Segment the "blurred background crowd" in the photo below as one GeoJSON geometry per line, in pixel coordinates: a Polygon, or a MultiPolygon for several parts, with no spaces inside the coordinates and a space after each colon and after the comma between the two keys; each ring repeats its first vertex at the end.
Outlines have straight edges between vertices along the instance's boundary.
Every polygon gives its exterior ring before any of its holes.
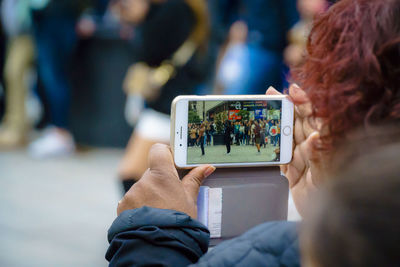
{"type": "Polygon", "coordinates": [[[0,203],[2,234],[5,238],[0,246],[0,266],[26,265],[57,266],[76,264],[91,266],[105,265],[103,257],[106,246],[106,229],[114,217],[114,205],[122,193],[117,176],[126,190],[147,170],[147,153],[152,144],[158,142],[169,143],[169,107],[174,97],[184,94],[264,94],[269,85],[284,91],[290,81],[288,69],[301,63],[313,16],[326,10],[333,1],[319,0],[121,0],[0,0],[1,14],[0,47],[0,203]],[[36,247],[27,260],[10,251],[16,248],[22,249],[36,247]],[[80,237],[71,237],[71,231],[80,237]],[[26,220],[32,220],[28,228],[26,220]],[[69,219],[75,215],[75,222],[69,219]]]}
{"type": "Polygon", "coordinates": [[[97,146],[124,146],[132,128],[141,122],[140,118],[144,111],[156,111],[151,116],[162,120],[169,113],[171,101],[175,96],[182,94],[263,94],[269,85],[281,90],[287,87],[289,65],[295,66],[301,62],[309,25],[314,15],[325,10],[329,3],[324,0],[286,0],[281,2],[226,0],[217,1],[117,0],[54,1],[48,0],[2,0],[1,7],[1,95],[1,117],[0,146],[2,150],[26,145],[31,156],[39,159],[76,152],[76,143],[97,146]],[[32,138],[30,134],[32,129],[44,130],[38,138],[32,138]]]}

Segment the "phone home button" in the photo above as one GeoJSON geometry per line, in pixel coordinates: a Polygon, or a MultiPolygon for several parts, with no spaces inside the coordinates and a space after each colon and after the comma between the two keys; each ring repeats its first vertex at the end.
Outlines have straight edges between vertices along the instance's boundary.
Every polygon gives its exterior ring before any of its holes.
{"type": "Polygon", "coordinates": [[[291,127],[289,126],[285,126],[283,129],[283,133],[286,137],[287,136],[291,134],[291,127]]]}

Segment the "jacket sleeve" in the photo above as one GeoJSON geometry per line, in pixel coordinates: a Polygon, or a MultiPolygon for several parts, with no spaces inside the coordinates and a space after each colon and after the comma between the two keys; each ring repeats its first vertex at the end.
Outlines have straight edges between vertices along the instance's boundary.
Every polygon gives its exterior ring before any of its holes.
{"type": "Polygon", "coordinates": [[[289,267],[301,267],[300,260],[297,229],[298,227],[297,222],[277,221],[275,222],[268,222],[257,226],[251,229],[242,235],[238,237],[222,242],[200,258],[198,262],[189,266],[194,267],[231,266],[241,266],[262,267],[266,266],[271,267],[278,267],[282,266],[289,267]]]}
{"type": "Polygon", "coordinates": [[[186,266],[196,262],[203,254],[207,252],[209,241],[209,232],[206,227],[186,214],[172,210],[159,209],[147,207],[143,207],[138,209],[124,211],[114,221],[108,232],[108,240],[110,245],[106,253],[106,258],[109,262],[111,266],[186,266]]]}

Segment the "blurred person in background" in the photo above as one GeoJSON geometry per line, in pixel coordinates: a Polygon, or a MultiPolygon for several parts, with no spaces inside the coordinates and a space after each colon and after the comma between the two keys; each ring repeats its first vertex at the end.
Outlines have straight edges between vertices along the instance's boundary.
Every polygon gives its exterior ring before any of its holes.
{"type": "MultiPolygon", "coordinates": [[[[351,143],[358,136],[353,132],[358,129],[366,134],[373,126],[385,130],[388,123],[399,129],[400,117],[400,77],[399,73],[400,57],[400,30],[399,26],[400,2],[396,0],[341,0],[329,8],[327,12],[317,16],[308,41],[306,58],[301,67],[292,72],[293,78],[303,89],[296,85],[289,87],[289,95],[296,106],[294,146],[293,158],[290,164],[281,166],[281,170],[288,180],[291,193],[298,211],[304,216],[314,193],[325,184],[334,170],[334,159],[341,156],[338,147],[351,143]]],[[[211,165],[198,166],[180,180],[170,151],[167,146],[156,145],[150,154],[150,169],[130,190],[120,202],[117,211],[118,217],[110,228],[108,237],[110,244],[106,257],[112,265],[161,262],[168,265],[187,265],[198,261],[198,265],[233,265],[239,263],[251,266],[264,266],[270,264],[289,266],[300,266],[297,238],[297,225],[292,222],[271,222],[260,225],[239,237],[222,243],[206,254],[209,243],[209,230],[194,219],[197,215],[196,203],[199,187],[204,179],[215,170],[211,165]]],[[[275,89],[268,89],[267,94],[280,94],[275,89]]],[[[372,142],[378,142],[382,139],[372,137],[372,142]]],[[[398,157],[391,158],[396,161],[398,157]]]]}
{"type": "MultiPolygon", "coordinates": [[[[4,110],[4,81],[2,73],[4,73],[4,68],[6,44],[6,39],[3,27],[1,20],[0,21],[0,117],[2,117],[4,110]]],[[[0,5],[2,5],[2,0],[0,0],[0,5]]]]}
{"type": "Polygon", "coordinates": [[[140,178],[148,167],[147,156],[152,145],[158,142],[169,143],[170,109],[172,100],[177,96],[183,94],[193,94],[195,89],[205,80],[207,70],[202,65],[208,28],[206,5],[202,0],[155,0],[151,1],[139,0],[120,0],[115,2],[115,8],[124,22],[135,25],[134,37],[132,41],[132,48],[137,56],[136,62],[128,71],[124,84],[124,88],[128,95],[126,111],[126,116],[129,122],[136,125],[119,168],[119,176],[122,181],[125,192],[140,178]]]}
{"type": "Polygon", "coordinates": [[[294,25],[290,30],[287,37],[289,43],[284,52],[284,59],[286,64],[291,67],[297,67],[303,62],[305,54],[307,39],[310,31],[312,27],[312,23],[315,16],[325,11],[328,7],[336,2],[336,0],[298,0],[297,3],[298,10],[302,19],[294,25]]]}
{"type": "Polygon", "coordinates": [[[90,24],[87,19],[82,22],[79,20],[84,11],[88,11],[89,8],[100,13],[105,11],[108,2],[104,0],[93,1],[65,0],[31,0],[34,34],[37,53],[37,59],[39,75],[44,87],[46,100],[49,107],[49,126],[44,132],[41,137],[30,144],[28,149],[31,155],[38,158],[72,154],[75,150],[75,145],[73,137],[70,131],[68,122],[70,101],[70,83],[68,75],[69,64],[78,40],[77,33],[88,36],[94,32],[94,26],[90,24]]]}
{"type": "Polygon", "coordinates": [[[7,54],[4,73],[5,86],[6,106],[4,117],[0,130],[0,149],[8,149],[17,147],[23,145],[27,140],[27,135],[30,129],[25,108],[25,103],[29,90],[27,75],[29,70],[33,68],[34,54],[34,49],[31,31],[30,0],[3,0],[1,7],[1,14],[2,24],[7,35],[7,54]]]}
{"type": "Polygon", "coordinates": [[[230,1],[224,0],[222,1],[209,1],[210,10],[217,13],[213,15],[213,27],[220,29],[220,34],[225,43],[222,47],[219,55],[216,78],[216,89],[218,93],[229,94],[263,94],[268,86],[276,87],[280,92],[283,88],[284,72],[283,63],[283,51],[287,44],[286,35],[290,28],[298,21],[299,17],[296,8],[296,0],[286,0],[282,1],[264,0],[230,1]]]}
{"type": "Polygon", "coordinates": [[[299,66],[304,58],[304,53],[306,48],[307,38],[311,29],[313,20],[316,15],[325,11],[328,6],[328,2],[325,0],[298,0],[297,5],[301,18],[302,19],[292,27],[288,33],[288,37],[289,45],[285,48],[284,55],[285,63],[292,67],[299,66]]]}

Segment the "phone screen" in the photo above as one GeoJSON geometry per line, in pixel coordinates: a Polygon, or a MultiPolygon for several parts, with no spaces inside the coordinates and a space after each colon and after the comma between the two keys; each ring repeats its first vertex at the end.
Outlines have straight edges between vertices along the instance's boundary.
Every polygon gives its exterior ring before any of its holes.
{"type": "Polygon", "coordinates": [[[282,108],[282,100],[257,100],[247,101],[189,101],[188,110],[188,129],[187,164],[224,163],[268,162],[280,161],[281,118],[282,108]]]}

